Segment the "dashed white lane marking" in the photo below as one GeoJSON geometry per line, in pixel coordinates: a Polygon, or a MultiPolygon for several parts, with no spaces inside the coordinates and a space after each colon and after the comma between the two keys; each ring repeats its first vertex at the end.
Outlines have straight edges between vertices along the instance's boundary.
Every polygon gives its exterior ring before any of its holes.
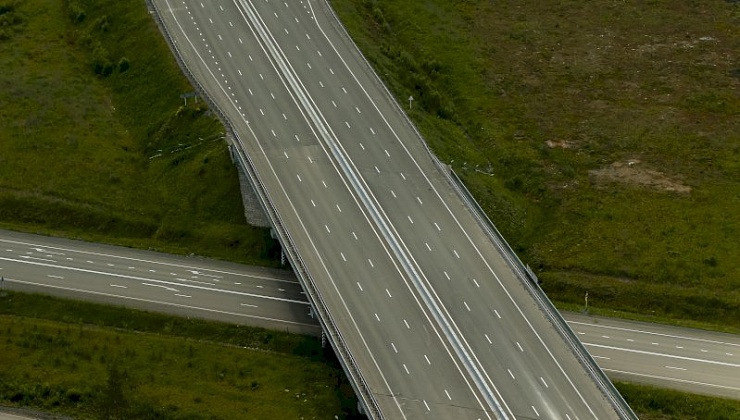
{"type": "Polygon", "coordinates": [[[480,288],[480,286],[476,279],[474,277],[472,280],[476,286],[476,287],[480,288]]]}
{"type": "Polygon", "coordinates": [[[426,248],[429,250],[427,251],[432,251],[431,247],[430,246],[427,242],[425,242],[426,248]]]}
{"type": "Polygon", "coordinates": [[[593,355],[592,356],[593,358],[598,359],[610,360],[610,358],[608,357],[593,355]]]}
{"type": "Polygon", "coordinates": [[[175,293],[175,296],[187,298],[191,298],[193,296],[188,295],[175,293]]]}
{"type": "Polygon", "coordinates": [[[454,255],[459,259],[460,257],[457,251],[455,250],[453,250],[454,255]]]}
{"type": "Polygon", "coordinates": [[[316,208],[316,204],[312,198],[311,200],[310,200],[314,208],[315,206],[316,208]]]}
{"type": "Polygon", "coordinates": [[[374,264],[371,259],[368,259],[368,261],[371,267],[374,268],[374,264]]]}
{"type": "Polygon", "coordinates": [[[397,196],[393,190],[390,190],[391,194],[394,198],[397,198],[397,196]]]}
{"type": "Polygon", "coordinates": [[[426,361],[429,364],[427,365],[431,365],[431,363],[429,359],[425,353],[424,356],[424,357],[426,361]]]}
{"type": "Polygon", "coordinates": [[[129,288],[127,286],[114,284],[110,284],[111,287],[121,288],[125,289],[129,288]]]}
{"type": "Polygon", "coordinates": [[[47,277],[58,279],[64,279],[64,277],[56,275],[47,275],[47,277]]]}
{"type": "Polygon", "coordinates": [[[408,328],[406,329],[410,329],[410,326],[406,319],[403,320],[403,321],[405,325],[408,328]]]}
{"type": "Polygon", "coordinates": [[[501,317],[497,310],[495,309],[494,308],[494,312],[496,316],[500,319],[501,319],[501,317]]]}
{"type": "Polygon", "coordinates": [[[358,240],[358,237],[354,231],[353,230],[352,234],[355,240],[358,240]]]}
{"type": "Polygon", "coordinates": [[[464,302],[463,302],[466,308],[470,313],[471,309],[465,300],[464,302]]]}
{"type": "Polygon", "coordinates": [[[347,260],[344,254],[342,253],[344,252],[340,252],[340,257],[341,255],[342,260],[346,262],[347,260]]]}
{"type": "Polygon", "coordinates": [[[346,89],[343,87],[342,88],[343,91],[346,95],[348,93],[346,89]]]}
{"type": "Polygon", "coordinates": [[[358,282],[357,281],[357,285],[360,290],[360,291],[364,291],[360,283],[358,282]]]}
{"type": "Polygon", "coordinates": [[[514,375],[510,369],[507,369],[508,372],[512,378],[513,379],[515,380],[515,376],[514,375]]]}
{"type": "Polygon", "coordinates": [[[452,399],[448,391],[447,390],[446,388],[444,391],[449,400],[453,400],[452,399]]]}
{"type": "Polygon", "coordinates": [[[548,385],[543,377],[540,377],[540,379],[543,384],[546,388],[549,388],[549,385],[548,385]]]}
{"type": "Polygon", "coordinates": [[[406,373],[409,374],[410,374],[409,370],[406,365],[407,364],[403,364],[403,367],[406,373]]]}
{"type": "Polygon", "coordinates": [[[296,174],[297,178],[299,181],[300,182],[302,182],[302,180],[299,174],[296,174]]]}
{"type": "Polygon", "coordinates": [[[431,411],[429,406],[426,401],[427,400],[423,400],[423,402],[427,410],[427,411],[431,411]]]}
{"type": "Polygon", "coordinates": [[[378,314],[376,313],[374,313],[375,316],[378,322],[380,322],[380,318],[378,314]]]}
{"type": "Polygon", "coordinates": [[[328,225],[325,224],[325,228],[329,234],[330,233],[331,233],[330,229],[329,229],[328,225]]]}
{"type": "Polygon", "coordinates": [[[385,290],[389,297],[392,298],[392,296],[389,290],[386,288],[385,290]]]}
{"type": "Polygon", "coordinates": [[[519,342],[516,342],[516,344],[518,347],[520,351],[520,352],[524,352],[523,348],[519,342]]]}
{"type": "Polygon", "coordinates": [[[391,345],[395,353],[398,353],[398,351],[394,343],[391,342],[391,345]]]}
{"type": "Polygon", "coordinates": [[[487,334],[484,334],[485,337],[489,343],[490,344],[492,344],[492,340],[490,338],[487,334]]]}
{"type": "Polygon", "coordinates": [[[670,369],[685,371],[688,370],[685,368],[671,366],[667,366],[666,364],[665,368],[670,369]]]}
{"type": "Polygon", "coordinates": [[[451,280],[450,276],[449,275],[446,271],[443,271],[443,273],[447,280],[451,280]]]}
{"type": "Polygon", "coordinates": [[[413,220],[410,215],[407,215],[407,217],[411,224],[415,223],[413,221],[413,220]]]}
{"type": "Polygon", "coordinates": [[[531,406],[531,408],[532,408],[534,412],[537,417],[541,417],[540,416],[538,412],[534,406],[531,406]]]}
{"type": "Polygon", "coordinates": [[[250,307],[257,308],[258,306],[256,305],[244,303],[240,304],[240,306],[250,307]]]}

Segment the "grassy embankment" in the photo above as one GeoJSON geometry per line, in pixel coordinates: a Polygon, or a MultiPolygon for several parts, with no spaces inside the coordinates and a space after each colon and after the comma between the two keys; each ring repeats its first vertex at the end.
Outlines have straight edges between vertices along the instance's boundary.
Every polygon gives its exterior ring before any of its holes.
{"type": "MultiPolygon", "coordinates": [[[[331,355],[323,352],[317,339],[248,327],[179,318],[116,307],[22,293],[12,293],[0,299],[0,395],[0,405],[19,406],[74,416],[79,419],[94,418],[179,419],[222,418],[270,419],[275,418],[327,418],[352,416],[355,405],[351,388],[331,355]]],[[[740,401],[717,399],[619,382],[617,387],[642,419],[740,419],[740,401]]]]}
{"type": "Polygon", "coordinates": [[[0,227],[79,238],[180,253],[194,253],[249,263],[275,265],[267,231],[250,227],[244,220],[236,171],[231,162],[220,123],[209,114],[203,102],[190,99],[186,108],[180,95],[192,91],[142,1],[56,0],[1,0],[0,5],[0,227]]]}
{"type": "Polygon", "coordinates": [[[691,2],[655,1],[648,4],[601,1],[531,2],[331,0],[353,37],[404,107],[410,94],[416,99],[410,115],[440,158],[453,166],[524,261],[536,270],[548,295],[560,306],[578,310],[587,290],[593,307],[660,319],[692,320],[727,331],[740,332],[740,131],[740,70],[735,56],[740,47],[740,3],[701,1],[691,2]]]}
{"type": "Polygon", "coordinates": [[[11,293],[0,299],[0,389],[0,405],[19,406],[70,415],[80,419],[105,418],[220,419],[328,418],[353,412],[355,401],[350,387],[332,355],[323,351],[318,339],[249,327],[181,318],[116,307],[21,293],[11,293]]]}

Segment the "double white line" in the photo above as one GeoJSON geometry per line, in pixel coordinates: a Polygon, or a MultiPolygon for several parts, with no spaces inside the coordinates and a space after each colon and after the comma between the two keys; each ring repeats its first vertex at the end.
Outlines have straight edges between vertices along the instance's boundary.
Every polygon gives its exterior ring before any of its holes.
{"type": "Polygon", "coordinates": [[[327,146],[362,203],[368,211],[372,219],[425,303],[464,366],[495,415],[501,419],[508,419],[510,410],[504,408],[499,402],[489,384],[490,379],[484,372],[477,357],[471,355],[463,338],[458,335],[459,330],[451,324],[423,280],[407,250],[399,241],[381,209],[371,196],[366,186],[353,169],[349,159],[316,105],[310,97],[279,46],[272,36],[256,10],[248,0],[234,0],[242,15],[251,25],[264,49],[267,51],[275,66],[279,70],[327,146]]]}

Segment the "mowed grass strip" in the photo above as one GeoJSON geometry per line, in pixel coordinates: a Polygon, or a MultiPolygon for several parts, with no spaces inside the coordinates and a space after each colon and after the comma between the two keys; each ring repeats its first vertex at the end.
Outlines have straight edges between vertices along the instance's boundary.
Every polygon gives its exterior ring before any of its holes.
{"type": "Polygon", "coordinates": [[[173,317],[122,308],[21,293],[9,293],[0,299],[0,404],[32,408],[83,418],[158,418],[175,419],[220,418],[224,419],[311,418],[321,419],[347,415],[354,410],[351,389],[334,359],[325,359],[318,339],[255,328],[173,317]]]}
{"type": "Polygon", "coordinates": [[[349,32],[405,109],[410,95],[415,98],[410,115],[440,159],[452,165],[524,261],[536,269],[550,298],[560,303],[579,304],[589,290],[590,305],[665,318],[693,319],[716,325],[740,327],[740,157],[740,65],[735,58],[740,46],[740,3],[729,1],[654,1],[649,4],[611,1],[503,2],[436,0],[331,0],[349,32]]]}
{"type": "Polygon", "coordinates": [[[202,102],[190,98],[186,107],[180,95],[193,92],[142,1],[109,2],[100,0],[0,0],[0,180],[0,227],[65,236],[179,253],[194,253],[260,265],[275,265],[272,242],[267,231],[248,226],[244,219],[236,170],[231,161],[221,125],[202,102]]]}
{"type": "Polygon", "coordinates": [[[614,384],[641,420],[688,420],[699,419],[732,420],[740,419],[740,400],[725,399],[685,393],[673,390],[623,382],[618,382],[614,384]]]}

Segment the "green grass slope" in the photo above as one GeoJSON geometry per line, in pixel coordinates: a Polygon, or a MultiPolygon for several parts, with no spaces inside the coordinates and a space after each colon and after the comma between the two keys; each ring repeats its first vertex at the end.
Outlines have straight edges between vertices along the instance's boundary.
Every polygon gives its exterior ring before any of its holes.
{"type": "Polygon", "coordinates": [[[555,2],[491,2],[479,0],[331,0],[353,38],[406,108],[409,94],[416,98],[410,115],[440,158],[453,166],[524,261],[530,264],[544,282],[543,287],[553,301],[580,305],[587,290],[591,305],[634,313],[697,320],[740,329],[740,151],[740,67],[736,53],[740,48],[740,3],[728,1],[679,2],[659,0],[646,3],[574,0],[555,2]]]}
{"type": "Polygon", "coordinates": [[[11,293],[0,298],[0,392],[0,405],[31,408],[87,419],[323,419],[351,415],[355,410],[356,401],[336,360],[322,350],[319,339],[242,326],[195,320],[30,294],[11,293]]]}
{"type": "Polygon", "coordinates": [[[196,253],[250,263],[275,264],[268,253],[272,244],[266,231],[246,226],[240,201],[237,175],[222,137],[222,127],[202,103],[190,100],[186,108],[180,95],[192,91],[142,1],[58,0],[1,0],[0,13],[0,227],[68,236],[182,253],[196,253]]]}

